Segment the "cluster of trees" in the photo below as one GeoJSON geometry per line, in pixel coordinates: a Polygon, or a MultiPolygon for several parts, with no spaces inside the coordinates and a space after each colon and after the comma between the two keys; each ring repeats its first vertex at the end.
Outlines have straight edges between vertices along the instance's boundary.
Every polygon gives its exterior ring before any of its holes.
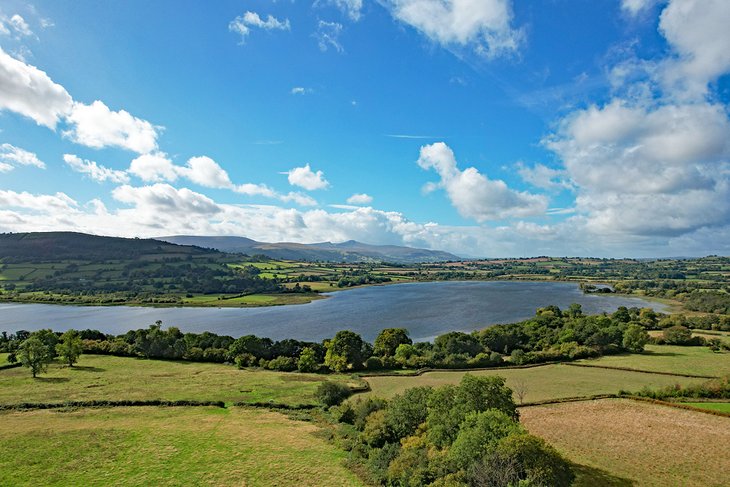
{"type": "Polygon", "coordinates": [[[9,352],[8,360],[11,364],[17,362],[30,369],[33,378],[47,369],[48,364],[58,357],[67,365],[71,367],[77,362],[83,351],[82,341],[78,332],[70,330],[62,334],[53,333],[49,328],[31,333],[23,332],[10,336],[3,332],[0,345],[5,345],[0,349],[9,352]],[[9,348],[11,343],[16,346],[9,348]]]}
{"type": "Polygon", "coordinates": [[[351,457],[371,478],[376,485],[463,487],[477,485],[501,487],[524,485],[561,487],[571,485],[574,475],[568,462],[542,440],[529,434],[521,425],[512,394],[502,377],[478,377],[466,374],[459,385],[450,385],[437,388],[421,387],[410,389],[388,401],[372,397],[350,402],[329,409],[341,424],[337,436],[340,445],[351,452],[351,457]]]}

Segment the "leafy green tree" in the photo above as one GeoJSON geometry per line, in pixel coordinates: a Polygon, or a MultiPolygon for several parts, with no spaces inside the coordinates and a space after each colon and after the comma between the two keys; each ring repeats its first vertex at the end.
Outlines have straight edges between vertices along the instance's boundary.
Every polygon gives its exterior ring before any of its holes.
{"type": "Polygon", "coordinates": [[[71,367],[77,362],[79,357],[83,351],[83,346],[82,341],[77,331],[73,330],[67,330],[61,337],[61,341],[55,347],[57,355],[59,356],[71,367]]]}
{"type": "Polygon", "coordinates": [[[52,356],[46,344],[37,337],[32,336],[21,344],[18,350],[18,357],[21,364],[26,367],[30,368],[34,378],[40,373],[44,372],[47,368],[48,363],[52,361],[52,356]]]}
{"type": "Polygon", "coordinates": [[[433,389],[430,387],[416,387],[407,390],[391,399],[388,404],[386,418],[391,430],[398,439],[404,438],[415,433],[420,424],[425,423],[428,413],[428,401],[433,389]]]}
{"type": "Polygon", "coordinates": [[[512,460],[517,467],[518,477],[522,482],[518,485],[525,485],[560,487],[567,487],[572,485],[575,476],[568,462],[553,448],[540,438],[527,434],[505,436],[497,445],[496,454],[503,458],[512,460]]]}
{"type": "Polygon", "coordinates": [[[473,335],[461,332],[451,332],[438,336],[434,341],[435,347],[440,350],[446,355],[457,354],[466,354],[472,357],[482,351],[483,351],[483,347],[473,335]]]}
{"type": "Polygon", "coordinates": [[[365,343],[359,335],[349,330],[343,330],[336,333],[335,337],[326,343],[327,352],[325,356],[325,365],[335,371],[341,372],[350,368],[355,369],[361,369],[366,355],[363,353],[368,351],[365,343]]]}
{"type": "Polygon", "coordinates": [[[692,342],[692,333],[690,329],[684,326],[678,325],[667,328],[663,332],[663,338],[667,344],[682,345],[688,344],[692,342]]]}
{"type": "Polygon", "coordinates": [[[412,341],[409,337],[406,329],[402,328],[388,328],[381,331],[374,343],[374,354],[380,356],[386,356],[390,357],[394,356],[399,345],[404,344],[411,345],[412,341]]]}
{"type": "Polygon", "coordinates": [[[475,463],[482,457],[494,451],[499,440],[511,434],[516,434],[524,432],[520,424],[501,411],[491,409],[486,411],[469,413],[461,425],[457,436],[448,453],[449,459],[456,469],[466,469],[475,463]]]}
{"type": "Polygon", "coordinates": [[[624,348],[632,352],[638,353],[643,351],[646,344],[649,340],[649,335],[643,327],[634,323],[630,323],[624,331],[622,344],[624,348]]]}
{"type": "Polygon", "coordinates": [[[252,335],[246,335],[235,340],[229,347],[229,354],[234,357],[245,353],[251,354],[258,359],[264,358],[268,360],[272,358],[272,351],[273,343],[271,339],[267,338],[262,338],[252,335]]]}
{"type": "Polygon", "coordinates": [[[52,330],[48,329],[43,329],[31,333],[29,337],[34,337],[39,339],[47,348],[51,358],[55,358],[56,354],[56,348],[55,348],[59,341],[58,337],[52,330]]]}
{"type": "Polygon", "coordinates": [[[319,364],[317,360],[316,353],[313,349],[309,347],[305,347],[301,352],[299,358],[297,362],[297,367],[300,372],[316,372],[319,368],[319,364]]]}

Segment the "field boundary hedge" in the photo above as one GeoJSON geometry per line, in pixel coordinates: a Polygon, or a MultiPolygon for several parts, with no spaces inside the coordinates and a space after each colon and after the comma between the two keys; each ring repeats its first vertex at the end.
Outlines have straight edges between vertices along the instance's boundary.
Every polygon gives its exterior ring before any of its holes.
{"type": "Polygon", "coordinates": [[[651,371],[647,370],[616,366],[595,365],[589,364],[582,364],[570,362],[563,362],[564,365],[576,367],[595,368],[614,370],[618,370],[642,373],[671,376],[690,378],[713,379],[720,378],[717,376],[711,376],[688,374],[677,373],[658,371],[651,371]]]}
{"type": "Polygon", "coordinates": [[[0,411],[25,410],[48,409],[56,409],[73,407],[82,408],[109,407],[143,407],[147,406],[178,407],[212,407],[226,408],[224,401],[210,401],[176,400],[174,401],[162,400],[87,400],[85,401],[69,401],[49,403],[24,403],[0,405],[0,411]]]}
{"type": "Polygon", "coordinates": [[[8,364],[0,365],[0,370],[4,370],[9,369],[20,367],[23,365],[19,363],[11,363],[13,364],[8,364]]]}

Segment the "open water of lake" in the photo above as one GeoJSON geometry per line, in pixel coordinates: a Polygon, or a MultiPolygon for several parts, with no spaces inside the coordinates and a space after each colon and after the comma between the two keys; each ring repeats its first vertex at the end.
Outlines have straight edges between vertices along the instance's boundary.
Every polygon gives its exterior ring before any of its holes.
{"type": "Polygon", "coordinates": [[[164,326],[176,326],[185,332],[211,332],[235,337],[250,334],[276,339],[291,338],[316,341],[331,337],[339,330],[350,329],[372,342],[381,329],[388,327],[405,327],[415,341],[425,341],[449,331],[470,331],[501,323],[516,322],[533,316],[537,308],[554,304],[565,310],[571,303],[580,303],[585,313],[612,312],[620,306],[654,307],[659,312],[662,306],[639,299],[582,293],[577,284],[557,282],[471,282],[442,282],[412,283],[360,288],[332,293],[328,297],[308,304],[257,308],[177,308],[68,306],[41,304],[0,304],[0,331],[35,330],[47,327],[59,332],[68,329],[97,329],[105,333],[122,334],[129,330],[146,327],[160,319],[164,326]]]}

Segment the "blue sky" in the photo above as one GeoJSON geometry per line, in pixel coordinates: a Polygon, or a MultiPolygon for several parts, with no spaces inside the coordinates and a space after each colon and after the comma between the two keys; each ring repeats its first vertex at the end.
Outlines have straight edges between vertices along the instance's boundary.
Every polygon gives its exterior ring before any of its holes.
{"type": "Polygon", "coordinates": [[[239,235],[266,241],[360,241],[445,249],[464,256],[570,255],[655,256],[727,254],[730,234],[730,121],[728,117],[730,57],[730,4],[722,0],[558,0],[514,3],[508,0],[340,0],[95,2],[73,1],[24,2],[8,0],[0,5],[0,231],[74,230],[106,235],[157,236],[174,234],[239,235]]]}

